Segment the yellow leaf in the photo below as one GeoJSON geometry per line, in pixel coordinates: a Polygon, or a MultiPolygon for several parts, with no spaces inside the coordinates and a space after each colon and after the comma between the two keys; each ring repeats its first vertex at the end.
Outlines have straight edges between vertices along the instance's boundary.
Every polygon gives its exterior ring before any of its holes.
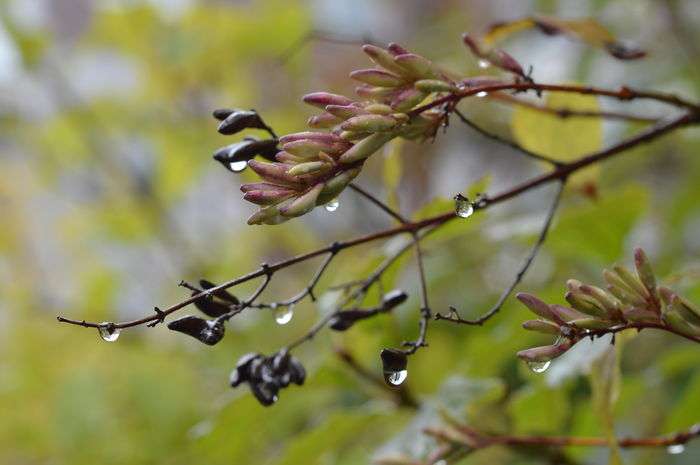
{"type": "MultiPolygon", "coordinates": [[[[568,162],[602,149],[603,141],[603,127],[601,118],[579,118],[573,117],[563,118],[556,115],[528,107],[519,106],[514,109],[511,124],[514,138],[521,145],[527,149],[538,154],[550,157],[559,161],[568,162]]],[[[599,106],[597,98],[593,96],[568,93],[549,93],[546,99],[546,106],[550,108],[584,111],[599,111],[599,106]]],[[[599,166],[593,166],[576,173],[571,180],[578,187],[594,183],[599,175],[599,166]]]]}

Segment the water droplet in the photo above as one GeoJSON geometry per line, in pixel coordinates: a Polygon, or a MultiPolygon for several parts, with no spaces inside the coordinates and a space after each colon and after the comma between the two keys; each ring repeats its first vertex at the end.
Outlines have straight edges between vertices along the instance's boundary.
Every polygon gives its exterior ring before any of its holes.
{"type": "Polygon", "coordinates": [[[241,172],[247,168],[248,162],[244,160],[245,161],[241,161],[231,162],[229,165],[230,169],[234,172],[241,172]]]}
{"type": "Polygon", "coordinates": [[[116,342],[120,335],[120,329],[115,327],[114,323],[104,322],[99,325],[98,329],[100,336],[104,341],[111,342],[116,342]]]}
{"type": "Polygon", "coordinates": [[[672,444],[674,445],[670,445],[667,447],[667,451],[669,454],[676,455],[683,453],[685,450],[685,446],[682,444],[672,444]]]}
{"type": "Polygon", "coordinates": [[[487,96],[488,94],[489,93],[485,91],[481,91],[474,95],[478,98],[483,98],[487,96]]]}
{"type": "Polygon", "coordinates": [[[387,384],[391,386],[400,386],[407,378],[408,373],[406,369],[398,371],[384,371],[384,378],[387,384]]]}
{"type": "Polygon", "coordinates": [[[279,306],[279,308],[274,309],[275,313],[275,320],[277,324],[281,325],[285,325],[291,321],[293,317],[294,311],[293,305],[285,305],[283,306],[279,306]]]}
{"type": "Polygon", "coordinates": [[[479,68],[484,69],[488,68],[490,65],[490,64],[487,60],[481,59],[479,61],[478,59],[478,64],[479,68]]]}
{"type": "Polygon", "coordinates": [[[454,198],[455,202],[455,214],[462,218],[467,218],[471,216],[474,212],[474,208],[472,204],[469,199],[461,194],[457,194],[454,198]]]}
{"type": "Polygon", "coordinates": [[[333,212],[337,210],[339,206],[339,202],[338,199],[333,199],[325,205],[325,210],[329,212],[333,212]]]}
{"type": "Polygon", "coordinates": [[[542,373],[546,371],[549,367],[551,365],[551,361],[546,361],[544,362],[529,362],[527,363],[530,370],[534,372],[535,373],[542,373]]]}

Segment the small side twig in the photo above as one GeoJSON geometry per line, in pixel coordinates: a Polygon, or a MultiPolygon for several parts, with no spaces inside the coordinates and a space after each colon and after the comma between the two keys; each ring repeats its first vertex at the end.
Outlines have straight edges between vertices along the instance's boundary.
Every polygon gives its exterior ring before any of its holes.
{"type": "Polygon", "coordinates": [[[359,194],[364,197],[390,216],[397,220],[400,224],[406,224],[408,221],[401,215],[386,204],[373,195],[354,183],[350,183],[348,188],[350,188],[359,194]]]}

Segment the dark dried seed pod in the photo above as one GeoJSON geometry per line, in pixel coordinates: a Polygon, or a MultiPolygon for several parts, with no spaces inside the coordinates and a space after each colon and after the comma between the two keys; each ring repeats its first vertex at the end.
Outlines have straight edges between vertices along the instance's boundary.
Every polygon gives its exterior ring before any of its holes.
{"type": "Polygon", "coordinates": [[[304,367],[300,361],[294,357],[291,357],[289,364],[289,372],[291,381],[298,385],[303,385],[306,377],[306,371],[304,367]]]}
{"type": "Polygon", "coordinates": [[[275,383],[261,382],[251,382],[250,385],[251,391],[258,401],[264,406],[269,406],[275,403],[278,397],[279,385],[275,383]]]}
{"type": "Polygon", "coordinates": [[[354,325],[358,321],[373,316],[377,312],[365,310],[345,310],[337,313],[329,322],[329,328],[338,331],[345,331],[354,325]]]}
{"type": "Polygon", "coordinates": [[[396,289],[386,293],[383,297],[383,306],[385,310],[390,310],[405,302],[408,298],[408,294],[402,290],[396,289]]]}
{"type": "Polygon", "coordinates": [[[215,320],[205,320],[201,318],[193,316],[187,316],[173,321],[167,325],[169,329],[176,331],[181,332],[197,339],[201,342],[208,345],[213,345],[219,342],[223,337],[225,332],[223,324],[215,320]]]}
{"type": "Polygon", "coordinates": [[[406,369],[407,365],[407,355],[403,351],[395,349],[386,348],[381,351],[380,355],[382,362],[384,372],[398,372],[406,369]]]}
{"type": "Polygon", "coordinates": [[[272,368],[275,373],[284,373],[288,370],[289,366],[289,362],[291,357],[286,349],[282,349],[273,356],[272,361],[272,368]]]}
{"type": "Polygon", "coordinates": [[[253,360],[262,358],[263,356],[258,353],[247,353],[239,358],[235,369],[231,372],[230,379],[230,383],[231,387],[236,387],[242,383],[250,380],[250,366],[253,360]]]}
{"type": "MultiPolygon", "coordinates": [[[[217,291],[213,293],[214,296],[232,304],[239,304],[239,299],[235,296],[224,289],[217,291]]],[[[201,279],[199,282],[201,287],[206,290],[216,287],[217,285],[205,279],[201,279]]]]}
{"type": "Polygon", "coordinates": [[[218,120],[221,121],[225,120],[225,119],[233,113],[237,111],[241,111],[243,110],[224,108],[220,108],[222,109],[217,109],[212,112],[213,117],[218,120]]]}
{"type": "Polygon", "coordinates": [[[265,129],[266,126],[258,114],[252,110],[236,110],[227,116],[218,126],[218,132],[224,135],[232,135],[249,128],[265,129]]]}
{"type": "MultiPolygon", "coordinates": [[[[224,303],[217,299],[215,299],[211,296],[203,296],[194,301],[194,305],[201,311],[208,316],[215,318],[222,315],[226,313],[230,310],[230,304],[224,303]]],[[[200,293],[196,291],[193,291],[192,297],[200,293]]]]}
{"type": "Polygon", "coordinates": [[[277,147],[277,140],[273,139],[258,140],[251,137],[246,137],[243,141],[237,142],[221,148],[214,152],[213,158],[225,166],[228,170],[233,171],[230,164],[245,161],[249,161],[258,155],[270,161],[275,161],[275,157],[279,150],[277,147]]]}

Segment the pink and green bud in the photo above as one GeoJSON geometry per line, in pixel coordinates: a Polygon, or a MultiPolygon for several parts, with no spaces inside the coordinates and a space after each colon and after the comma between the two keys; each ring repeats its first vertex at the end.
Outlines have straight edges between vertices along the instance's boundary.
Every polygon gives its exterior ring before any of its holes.
{"type": "Polygon", "coordinates": [[[639,279],[647,291],[651,296],[656,296],[656,279],[647,256],[641,248],[638,248],[634,250],[635,265],[639,279]]]}
{"type": "Polygon", "coordinates": [[[395,56],[403,55],[409,53],[407,49],[396,43],[392,42],[390,43],[389,43],[387,48],[388,52],[395,56]]]}
{"type": "Polygon", "coordinates": [[[367,113],[382,115],[388,115],[392,113],[393,109],[389,105],[378,103],[367,105],[364,109],[367,113]]]}
{"type": "Polygon", "coordinates": [[[401,112],[410,110],[418,104],[422,102],[426,95],[425,93],[415,88],[407,88],[398,93],[392,98],[390,103],[392,108],[401,112]]]}
{"type": "Polygon", "coordinates": [[[631,289],[639,295],[645,299],[650,297],[650,295],[638,277],[633,274],[627,267],[620,265],[615,265],[613,269],[624,283],[631,289]]]}
{"type": "Polygon", "coordinates": [[[280,207],[279,211],[282,216],[287,217],[298,217],[312,210],[316,205],[317,199],[325,184],[321,183],[318,183],[306,192],[295,199],[288,205],[280,207]]]}
{"type": "Polygon", "coordinates": [[[533,295],[521,292],[516,295],[516,298],[522,302],[526,306],[534,313],[547,320],[558,322],[563,322],[552,310],[549,305],[533,295]]]}
{"type": "Polygon", "coordinates": [[[311,162],[301,163],[294,166],[287,171],[287,174],[294,176],[300,176],[304,175],[313,174],[332,168],[332,166],[327,163],[320,161],[313,161],[311,162]]]}
{"type": "Polygon", "coordinates": [[[324,141],[308,139],[306,140],[299,140],[286,143],[282,146],[283,150],[296,156],[307,159],[316,157],[321,150],[327,153],[341,153],[350,147],[350,143],[344,141],[329,143],[324,141]]]}
{"type": "Polygon", "coordinates": [[[271,205],[279,203],[293,196],[296,192],[292,190],[284,189],[281,187],[275,190],[250,190],[246,192],[243,198],[245,200],[258,205],[271,205]]]}
{"type": "Polygon", "coordinates": [[[625,318],[630,321],[643,323],[646,322],[659,322],[659,315],[655,312],[642,307],[630,307],[623,310],[623,314],[625,318]]]}
{"type": "Polygon", "coordinates": [[[394,56],[388,51],[382,48],[372,45],[367,44],[362,47],[363,51],[367,54],[374,63],[396,74],[401,74],[404,70],[394,62],[394,56]]]}
{"type": "Polygon", "coordinates": [[[287,174],[287,171],[293,166],[285,163],[272,163],[262,162],[255,160],[248,161],[248,166],[262,178],[267,181],[287,186],[294,186],[299,184],[297,179],[293,176],[287,174]]]}
{"type": "Polygon", "coordinates": [[[565,298],[572,307],[578,311],[590,316],[606,318],[608,313],[596,303],[593,299],[577,290],[572,290],[565,293],[565,298]]]}
{"type": "Polygon", "coordinates": [[[621,319],[620,302],[611,295],[602,289],[595,286],[583,284],[579,287],[579,291],[595,300],[606,312],[609,318],[616,320],[621,319]]]}
{"type": "Polygon", "coordinates": [[[399,124],[397,120],[388,116],[370,114],[353,117],[347,120],[341,126],[342,129],[347,131],[366,132],[375,132],[388,131],[394,128],[399,124]]]}
{"type": "Polygon", "coordinates": [[[424,79],[418,81],[414,83],[414,87],[418,90],[425,93],[442,92],[453,92],[457,90],[455,86],[448,82],[442,80],[434,79],[424,79]]]}
{"type": "Polygon", "coordinates": [[[362,107],[355,105],[340,106],[338,105],[330,105],[326,107],[326,111],[339,118],[345,120],[350,118],[356,116],[362,115],[367,113],[362,107]]]}
{"type": "Polygon", "coordinates": [[[340,142],[342,141],[338,136],[331,133],[323,132],[319,132],[306,131],[302,132],[290,134],[283,136],[279,139],[279,143],[283,145],[290,142],[301,140],[316,140],[327,143],[340,142]]]}
{"type": "Polygon", "coordinates": [[[334,115],[327,113],[323,113],[321,114],[310,117],[307,121],[307,126],[318,129],[325,129],[333,127],[342,122],[342,120],[334,115]]]}
{"type": "Polygon", "coordinates": [[[416,79],[434,79],[440,77],[440,73],[435,68],[432,62],[421,56],[410,53],[399,55],[394,58],[394,61],[402,68],[412,77],[416,79]]]}
{"type": "Polygon", "coordinates": [[[520,351],[516,354],[518,357],[528,362],[539,363],[549,361],[560,356],[564,353],[571,347],[571,343],[567,339],[558,344],[545,346],[536,347],[520,351]]]}
{"type": "Polygon", "coordinates": [[[324,92],[316,92],[308,94],[303,97],[303,101],[308,104],[323,109],[329,105],[350,105],[353,101],[347,97],[341,95],[324,92]]]}
{"type": "Polygon", "coordinates": [[[353,168],[341,172],[337,175],[326,182],[324,187],[317,201],[317,204],[324,204],[338,196],[346,187],[360,172],[362,168],[353,168]]]}
{"type": "Polygon", "coordinates": [[[355,141],[363,139],[367,137],[372,134],[365,132],[347,131],[343,131],[340,133],[340,137],[345,140],[350,141],[355,141]]]}
{"type": "Polygon", "coordinates": [[[478,57],[482,57],[483,53],[481,50],[477,40],[467,33],[464,33],[462,36],[463,43],[471,50],[472,54],[478,57]]]}
{"type": "Polygon", "coordinates": [[[279,163],[293,164],[302,163],[308,160],[297,156],[284,151],[281,151],[276,154],[275,158],[279,163]]]}
{"type": "Polygon", "coordinates": [[[257,182],[255,183],[249,183],[241,185],[240,190],[245,193],[251,191],[258,190],[256,191],[276,190],[284,188],[278,185],[270,183],[262,182],[257,182]]]}
{"type": "Polygon", "coordinates": [[[552,312],[556,314],[560,319],[567,322],[576,319],[585,317],[586,315],[574,309],[565,306],[554,304],[549,305],[552,312]]]}
{"type": "Polygon", "coordinates": [[[372,86],[366,85],[357,86],[355,90],[358,96],[369,99],[379,101],[385,101],[390,100],[393,96],[397,94],[397,90],[395,88],[379,87],[372,86]]]}
{"type": "Polygon", "coordinates": [[[363,139],[357,143],[342,155],[339,159],[340,163],[348,164],[363,160],[367,158],[373,154],[394,137],[396,136],[389,132],[380,132],[371,135],[363,139]]]}
{"type": "Polygon", "coordinates": [[[396,87],[402,85],[404,82],[401,77],[387,71],[376,69],[365,69],[361,70],[357,70],[350,73],[351,78],[370,85],[382,87],[396,87]]]}
{"type": "Polygon", "coordinates": [[[546,334],[559,335],[560,333],[560,326],[550,321],[538,320],[529,320],[522,323],[522,327],[527,330],[538,332],[546,334]]]}
{"type": "Polygon", "coordinates": [[[667,308],[663,315],[663,319],[668,326],[674,330],[682,334],[694,337],[700,336],[700,327],[694,325],[689,322],[674,308],[667,308]]]}
{"type": "Polygon", "coordinates": [[[283,217],[279,214],[279,208],[277,205],[273,205],[259,210],[249,217],[246,223],[250,225],[261,224],[276,225],[285,222],[287,219],[283,217]]]}
{"type": "Polygon", "coordinates": [[[570,324],[578,328],[582,329],[591,330],[605,329],[615,324],[610,321],[590,317],[586,317],[570,321],[570,324]]]}
{"type": "Polygon", "coordinates": [[[489,53],[486,59],[497,67],[520,76],[525,76],[522,66],[510,55],[501,49],[495,49],[489,53]]]}

